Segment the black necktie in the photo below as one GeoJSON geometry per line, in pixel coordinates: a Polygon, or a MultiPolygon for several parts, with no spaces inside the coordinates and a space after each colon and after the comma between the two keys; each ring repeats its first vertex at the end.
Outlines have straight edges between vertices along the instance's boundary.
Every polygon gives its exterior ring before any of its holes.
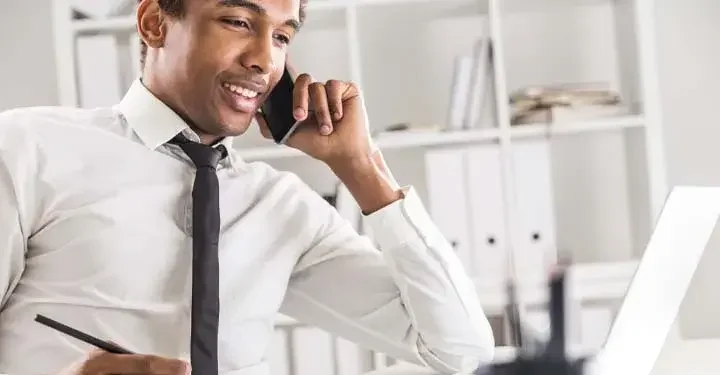
{"type": "Polygon", "coordinates": [[[192,192],[193,202],[192,230],[193,244],[192,280],[191,337],[191,364],[193,375],[218,375],[218,359],[217,355],[218,339],[219,293],[219,271],[218,248],[220,225],[219,202],[219,187],[216,169],[218,162],[227,155],[227,150],[221,144],[217,149],[200,143],[190,141],[182,135],[178,135],[169,142],[179,145],[195,165],[197,169],[192,192]]]}

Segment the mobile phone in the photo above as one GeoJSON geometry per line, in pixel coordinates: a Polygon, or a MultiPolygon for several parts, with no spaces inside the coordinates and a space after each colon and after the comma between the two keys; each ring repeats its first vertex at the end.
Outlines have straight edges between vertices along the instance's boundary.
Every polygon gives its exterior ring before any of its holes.
{"type": "Polygon", "coordinates": [[[264,104],[260,107],[260,113],[266,122],[273,139],[278,144],[285,144],[289,138],[300,124],[293,116],[293,101],[294,79],[286,66],[280,80],[270,93],[264,104]]]}

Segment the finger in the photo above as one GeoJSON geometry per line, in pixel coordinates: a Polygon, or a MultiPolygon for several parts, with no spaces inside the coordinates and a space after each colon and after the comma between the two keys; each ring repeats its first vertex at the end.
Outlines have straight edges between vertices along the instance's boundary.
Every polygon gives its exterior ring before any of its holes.
{"type": "Polygon", "coordinates": [[[312,77],[308,74],[301,74],[295,81],[293,93],[293,104],[294,108],[293,112],[294,116],[297,121],[303,121],[307,118],[309,109],[309,88],[312,82],[312,77]]]}
{"type": "Polygon", "coordinates": [[[97,368],[100,369],[102,374],[137,374],[160,375],[186,375],[190,374],[190,367],[187,362],[177,359],[172,359],[151,355],[123,354],[117,354],[105,353],[95,357],[94,360],[98,362],[97,368]]]}
{"type": "Polygon", "coordinates": [[[328,135],[332,132],[332,122],[328,105],[328,99],[326,89],[322,83],[316,82],[311,85],[309,90],[311,105],[317,120],[319,128],[321,134],[328,135]]]}
{"type": "Polygon", "coordinates": [[[257,121],[262,136],[269,139],[273,137],[270,131],[269,126],[266,120],[264,115],[262,113],[258,112],[255,116],[255,120],[257,121]]]}
{"type": "Polygon", "coordinates": [[[330,80],[326,82],[326,89],[329,109],[332,115],[333,120],[338,121],[342,119],[343,113],[342,101],[342,97],[344,89],[344,85],[341,81],[335,80],[330,80]]]}

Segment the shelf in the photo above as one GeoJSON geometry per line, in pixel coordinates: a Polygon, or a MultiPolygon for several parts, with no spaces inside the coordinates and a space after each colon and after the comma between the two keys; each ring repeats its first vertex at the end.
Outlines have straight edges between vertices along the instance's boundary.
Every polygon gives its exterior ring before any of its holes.
{"type": "Polygon", "coordinates": [[[502,12],[545,12],[569,7],[586,6],[591,6],[601,4],[612,4],[615,0],[502,0],[499,2],[502,12]]]}
{"type": "Polygon", "coordinates": [[[497,128],[484,129],[464,131],[433,132],[394,132],[384,133],[375,139],[376,144],[383,150],[401,149],[408,148],[433,146],[456,145],[483,142],[493,142],[498,140],[500,132],[497,128]]]}
{"type": "MultiPolygon", "coordinates": [[[[352,5],[359,7],[369,7],[413,4],[424,7],[429,7],[435,11],[448,11],[457,14],[487,13],[488,0],[364,0],[309,0],[308,11],[323,10],[340,10],[352,5]]],[[[136,27],[136,18],[133,14],[126,16],[120,16],[103,19],[80,19],[72,21],[74,33],[78,35],[105,33],[121,33],[134,32],[136,27]]],[[[531,2],[515,0],[507,2],[510,6],[506,9],[511,11],[545,9],[539,5],[529,5],[538,1],[531,2]]],[[[565,0],[545,0],[538,3],[557,6],[571,4],[576,4],[576,2],[565,0]]],[[[609,0],[581,0],[579,4],[593,4],[605,2],[609,0]]]]}
{"type": "MultiPolygon", "coordinates": [[[[496,127],[478,130],[447,132],[385,133],[375,139],[376,144],[384,151],[426,147],[435,147],[457,145],[464,145],[481,142],[496,142],[500,136],[500,131],[496,127]]],[[[630,116],[626,117],[572,123],[556,124],[530,124],[513,126],[511,130],[511,138],[515,139],[595,132],[618,130],[633,128],[642,128],[645,124],[643,116],[630,116]]],[[[240,156],[246,160],[268,160],[304,156],[304,154],[294,149],[285,146],[269,145],[246,148],[237,147],[240,156]]]]}
{"type": "Polygon", "coordinates": [[[302,326],[303,324],[296,320],[292,318],[282,314],[276,314],[275,327],[281,327],[294,328],[292,327],[302,326]]]}
{"type": "MultiPolygon", "coordinates": [[[[73,32],[77,35],[97,34],[108,33],[126,33],[135,32],[136,28],[136,18],[134,14],[133,15],[117,16],[104,19],[80,19],[72,20],[72,24],[73,32]]],[[[321,10],[340,10],[348,6],[351,2],[344,1],[322,0],[310,0],[308,7],[308,11],[321,10]]]]}
{"type": "MultiPolygon", "coordinates": [[[[495,128],[478,130],[449,132],[386,133],[375,138],[376,145],[384,151],[433,146],[458,145],[480,142],[491,142],[499,140],[499,130],[495,128]]],[[[306,156],[297,150],[286,146],[270,145],[244,149],[241,147],[236,147],[239,154],[244,160],[267,160],[301,156],[306,156]]]]}
{"type": "Polygon", "coordinates": [[[640,128],[645,126],[645,122],[643,116],[623,116],[603,119],[579,122],[558,123],[554,124],[550,123],[525,124],[521,125],[513,125],[510,135],[514,138],[540,137],[550,135],[572,134],[592,132],[619,130],[631,128],[640,128]]]}
{"type": "Polygon", "coordinates": [[[413,14],[430,14],[438,16],[446,16],[450,17],[457,16],[463,16],[484,14],[488,13],[488,0],[355,0],[355,5],[369,11],[376,9],[384,8],[394,6],[406,8],[407,5],[413,5],[413,14]]]}
{"type": "Polygon", "coordinates": [[[134,16],[126,16],[103,19],[87,19],[73,20],[72,22],[73,30],[76,35],[83,35],[101,33],[109,33],[136,32],[136,17],[134,16]]]}

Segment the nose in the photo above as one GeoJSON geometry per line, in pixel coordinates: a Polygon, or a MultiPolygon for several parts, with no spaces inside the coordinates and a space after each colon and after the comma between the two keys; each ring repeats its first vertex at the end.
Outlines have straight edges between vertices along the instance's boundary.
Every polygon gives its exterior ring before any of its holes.
{"type": "Polygon", "coordinates": [[[246,69],[250,70],[258,74],[268,74],[273,71],[274,67],[273,57],[272,56],[273,44],[272,35],[256,35],[248,46],[239,57],[241,65],[246,69]]]}

